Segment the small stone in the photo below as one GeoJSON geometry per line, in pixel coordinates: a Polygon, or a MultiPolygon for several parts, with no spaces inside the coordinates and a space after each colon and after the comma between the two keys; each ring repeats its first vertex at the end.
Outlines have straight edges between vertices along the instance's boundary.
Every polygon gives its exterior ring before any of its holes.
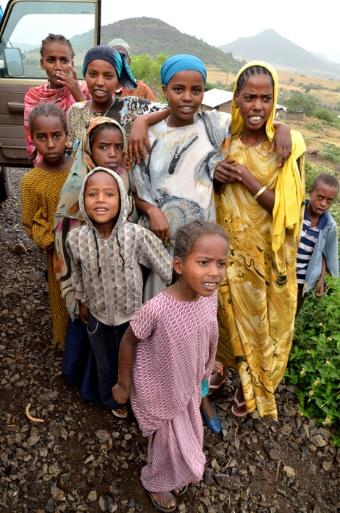
{"type": "Polygon", "coordinates": [[[287,476],[288,478],[293,479],[294,479],[296,474],[294,468],[290,466],[285,466],[283,467],[283,471],[287,476]]]}
{"type": "Polygon", "coordinates": [[[292,428],[288,423],[283,425],[280,431],[283,436],[288,436],[290,435],[292,431],[292,428]]]}
{"type": "Polygon", "coordinates": [[[313,439],[314,444],[318,447],[323,447],[327,445],[327,441],[319,434],[318,434],[314,436],[313,439]]]}
{"type": "Polygon", "coordinates": [[[324,462],[323,460],[322,466],[325,471],[328,472],[332,469],[333,463],[332,461],[326,460],[324,462]]]}
{"type": "Polygon", "coordinates": [[[97,494],[96,490],[93,490],[89,492],[88,496],[88,500],[91,502],[95,502],[97,499],[97,494]]]}
{"type": "Polygon", "coordinates": [[[87,464],[93,462],[95,458],[94,459],[94,455],[91,455],[89,456],[85,459],[84,464],[87,464]]]}
{"type": "Polygon", "coordinates": [[[110,434],[105,430],[97,430],[95,433],[96,436],[101,443],[105,443],[109,441],[111,438],[110,434]]]}
{"type": "Polygon", "coordinates": [[[185,513],[186,509],[186,507],[184,503],[182,503],[178,505],[178,508],[177,508],[180,513],[185,513]]]}
{"type": "Polygon", "coordinates": [[[64,491],[59,488],[55,486],[51,488],[51,494],[53,498],[56,502],[61,502],[65,501],[65,495],[64,491]]]}
{"type": "Polygon", "coordinates": [[[21,242],[16,244],[15,245],[13,248],[13,252],[19,255],[22,255],[26,253],[27,251],[27,250],[26,246],[22,243],[21,242]]]}
{"type": "Polygon", "coordinates": [[[281,455],[279,451],[280,450],[275,449],[271,449],[269,453],[269,455],[272,460],[277,461],[281,460],[281,455]]]}

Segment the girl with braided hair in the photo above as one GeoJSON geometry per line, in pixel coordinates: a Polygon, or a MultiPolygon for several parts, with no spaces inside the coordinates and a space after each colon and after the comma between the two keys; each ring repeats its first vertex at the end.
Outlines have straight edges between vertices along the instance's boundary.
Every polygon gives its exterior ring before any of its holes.
{"type": "Polygon", "coordinates": [[[219,187],[216,196],[217,221],[230,236],[230,251],[226,276],[219,291],[219,317],[220,337],[217,356],[224,366],[232,366],[238,370],[241,382],[235,394],[231,411],[237,416],[243,416],[256,410],[260,417],[267,416],[277,419],[277,408],[274,393],[284,374],[292,341],[296,304],[296,255],[301,222],[301,208],[303,201],[303,159],[305,145],[300,132],[291,131],[292,153],[283,166],[278,162],[272,143],[275,132],[274,120],[276,103],[278,95],[278,80],[276,71],[264,62],[252,62],[243,67],[237,77],[232,106],[231,136],[224,144],[225,159],[216,166],[214,178],[219,187]]]}

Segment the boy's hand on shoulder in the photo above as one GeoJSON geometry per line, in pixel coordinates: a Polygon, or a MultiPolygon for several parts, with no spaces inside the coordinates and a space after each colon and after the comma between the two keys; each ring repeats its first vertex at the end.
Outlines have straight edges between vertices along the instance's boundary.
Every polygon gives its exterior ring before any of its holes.
{"type": "Polygon", "coordinates": [[[279,167],[282,167],[291,154],[292,148],[292,141],[291,137],[290,128],[286,124],[280,123],[276,123],[275,128],[275,133],[272,144],[272,148],[276,148],[275,149],[277,156],[277,160],[279,167]]]}
{"type": "Polygon", "coordinates": [[[114,400],[119,404],[126,404],[129,398],[130,394],[130,390],[126,387],[119,383],[116,383],[112,388],[112,395],[114,400]]]}
{"type": "Polygon", "coordinates": [[[81,303],[80,302],[79,309],[79,316],[83,323],[84,322],[86,325],[88,322],[89,314],[89,310],[87,306],[81,303]]]}

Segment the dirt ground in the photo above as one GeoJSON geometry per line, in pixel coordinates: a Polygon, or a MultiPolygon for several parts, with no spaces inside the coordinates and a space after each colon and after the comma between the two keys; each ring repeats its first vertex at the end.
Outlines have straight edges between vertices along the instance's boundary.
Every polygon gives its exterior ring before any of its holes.
{"type": "MultiPolygon", "coordinates": [[[[0,207],[0,412],[0,513],[115,512],[150,512],[154,511],[139,481],[140,469],[146,457],[146,444],[133,420],[118,421],[96,403],[81,401],[77,390],[64,384],[61,374],[62,353],[56,350],[51,343],[44,256],[27,238],[20,224],[20,210],[18,189],[23,170],[12,170],[13,197],[0,207]],[[44,420],[40,423],[31,423],[25,414],[25,407],[30,403],[32,414],[44,420]]],[[[213,435],[205,428],[206,473],[202,482],[191,485],[178,506],[179,512],[210,513],[334,513],[339,511],[339,451],[331,446],[329,430],[316,427],[314,422],[298,415],[293,387],[282,384],[277,393],[280,417],[278,422],[251,418],[235,419],[230,412],[231,399],[237,378],[231,373],[224,387],[216,397],[217,406],[223,421],[223,435],[213,435]]]]}

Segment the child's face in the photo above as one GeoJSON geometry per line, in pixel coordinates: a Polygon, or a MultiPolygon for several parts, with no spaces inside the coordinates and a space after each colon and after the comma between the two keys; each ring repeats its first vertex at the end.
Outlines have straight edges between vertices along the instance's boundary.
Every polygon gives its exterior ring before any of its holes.
{"type": "Polygon", "coordinates": [[[88,66],[86,71],[85,78],[91,96],[94,103],[104,104],[112,100],[112,96],[118,86],[118,80],[115,68],[109,63],[105,61],[97,59],[92,61],[88,66]]]}
{"type": "Polygon", "coordinates": [[[272,81],[270,76],[265,74],[257,74],[249,77],[244,86],[238,94],[236,98],[236,103],[239,109],[244,122],[244,127],[251,131],[264,130],[265,128],[266,122],[272,111],[274,99],[274,93],[272,81]]]}
{"type": "Polygon", "coordinates": [[[123,157],[123,140],[121,131],[115,127],[105,128],[98,133],[93,141],[91,150],[93,162],[96,166],[100,166],[115,170],[121,165],[123,157]]]}
{"type": "Polygon", "coordinates": [[[105,172],[98,171],[91,176],[87,181],[84,195],[85,209],[89,217],[94,223],[96,227],[107,225],[111,225],[113,227],[120,210],[120,197],[118,185],[116,181],[112,176],[105,172]]]}
{"type": "Polygon", "coordinates": [[[59,88],[64,85],[58,80],[65,74],[71,74],[73,67],[73,62],[71,50],[67,44],[56,41],[51,41],[45,45],[40,62],[42,68],[46,73],[49,79],[50,87],[55,88],[59,88]]]}
{"type": "Polygon", "coordinates": [[[187,294],[192,296],[193,299],[199,296],[210,296],[215,292],[223,279],[225,274],[225,269],[228,251],[228,245],[225,239],[218,235],[205,235],[197,240],[191,251],[189,252],[183,260],[178,257],[174,257],[174,267],[177,274],[181,280],[182,285],[185,287],[187,294]]]}
{"type": "Polygon", "coordinates": [[[35,118],[32,129],[32,140],[38,151],[46,162],[51,164],[55,164],[62,160],[64,156],[66,141],[67,143],[67,135],[62,120],[56,116],[48,115],[50,116],[39,116],[35,118]]]}
{"type": "Polygon", "coordinates": [[[332,204],[337,195],[337,189],[333,186],[326,184],[319,180],[314,188],[310,194],[310,208],[313,214],[319,216],[328,210],[332,204]]]}
{"type": "Polygon", "coordinates": [[[176,73],[174,76],[166,86],[163,86],[163,91],[168,101],[169,106],[171,110],[172,124],[174,126],[183,126],[192,123],[194,115],[199,109],[203,100],[204,88],[204,81],[201,73],[191,70],[186,70],[176,73]]]}

